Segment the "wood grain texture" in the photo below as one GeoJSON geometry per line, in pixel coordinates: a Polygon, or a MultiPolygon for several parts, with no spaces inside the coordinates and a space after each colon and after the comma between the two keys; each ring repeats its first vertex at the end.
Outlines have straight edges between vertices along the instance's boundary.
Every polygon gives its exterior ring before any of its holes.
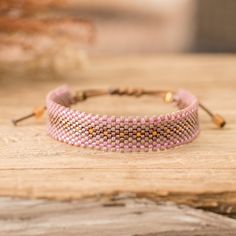
{"type": "MultiPolygon", "coordinates": [[[[191,205],[197,207],[210,208],[216,211],[232,214],[236,212],[236,110],[236,57],[231,55],[184,55],[180,56],[170,55],[168,56],[156,56],[117,58],[107,58],[93,59],[88,67],[81,71],[68,71],[57,78],[53,72],[45,71],[24,71],[24,68],[14,68],[11,72],[2,74],[0,81],[0,103],[1,107],[0,124],[0,196],[16,196],[36,198],[67,199],[76,199],[96,195],[111,195],[120,192],[133,192],[139,196],[143,196],[158,200],[163,199],[191,205]],[[87,88],[104,88],[114,86],[123,86],[165,89],[186,88],[198,95],[202,102],[213,110],[224,115],[228,123],[224,130],[219,130],[212,124],[206,114],[200,113],[202,133],[192,144],[164,152],[142,153],[113,153],[83,149],[69,146],[53,140],[45,134],[45,121],[37,122],[30,120],[14,128],[9,120],[27,113],[36,105],[44,103],[45,96],[49,90],[66,82],[74,87],[87,88]]],[[[102,97],[86,101],[77,107],[88,112],[107,114],[139,115],[159,113],[172,110],[172,107],[166,107],[161,102],[149,97],[135,99],[123,97],[102,97]]]]}
{"type": "Polygon", "coordinates": [[[144,236],[213,236],[232,236],[236,234],[236,221],[232,219],[215,214],[202,211],[183,206],[177,206],[171,203],[162,203],[156,204],[155,202],[145,199],[136,199],[129,197],[123,195],[112,199],[98,199],[94,198],[90,199],[70,202],[63,202],[40,200],[31,200],[0,198],[0,234],[11,236],[40,236],[44,235],[51,236],[95,235],[144,236]]]}

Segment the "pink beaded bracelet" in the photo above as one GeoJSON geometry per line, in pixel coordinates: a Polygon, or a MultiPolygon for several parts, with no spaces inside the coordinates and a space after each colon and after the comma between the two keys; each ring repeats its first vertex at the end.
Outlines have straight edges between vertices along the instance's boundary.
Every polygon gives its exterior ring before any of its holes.
{"type": "Polygon", "coordinates": [[[12,121],[15,125],[20,121],[33,116],[40,116],[45,108],[47,109],[48,119],[48,134],[53,138],[59,141],[70,144],[75,146],[92,148],[107,151],[131,152],[164,150],[188,143],[195,139],[199,133],[198,107],[201,107],[210,115],[212,119],[219,127],[223,127],[225,123],[224,119],[219,115],[214,115],[204,106],[200,103],[197,98],[188,91],[182,90],[177,92],[133,89],[88,90],[76,92],[76,93],[71,92],[67,86],[62,86],[52,91],[47,95],[46,102],[46,107],[37,110],[25,117],[12,121]],[[175,103],[179,110],[168,114],[159,115],[147,117],[125,117],[113,116],[90,114],[70,108],[70,106],[78,102],[81,102],[87,98],[106,94],[113,95],[125,95],[134,96],[151,95],[164,97],[164,101],[175,103]]]}

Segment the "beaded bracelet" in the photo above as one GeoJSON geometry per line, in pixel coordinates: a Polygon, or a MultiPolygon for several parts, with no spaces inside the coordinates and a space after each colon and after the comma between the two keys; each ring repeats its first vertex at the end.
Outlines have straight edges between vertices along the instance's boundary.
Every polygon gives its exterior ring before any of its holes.
{"type": "Polygon", "coordinates": [[[194,140],[200,132],[198,116],[198,108],[200,107],[207,112],[218,127],[223,127],[225,123],[224,119],[219,115],[212,114],[206,107],[202,105],[194,95],[187,91],[181,90],[176,92],[135,89],[90,90],[80,91],[74,93],[66,86],[62,86],[52,91],[47,95],[46,102],[46,106],[36,110],[32,114],[13,121],[15,125],[19,122],[32,116],[39,117],[47,108],[48,120],[48,134],[53,138],[59,141],[67,143],[75,146],[92,148],[107,151],[131,152],[164,150],[188,143],[194,140]],[[127,117],[113,116],[90,114],[80,111],[72,109],[71,105],[81,102],[88,98],[102,95],[120,95],[137,96],[148,95],[159,96],[163,98],[165,102],[174,103],[178,107],[177,111],[167,114],[145,117],[127,117]]]}

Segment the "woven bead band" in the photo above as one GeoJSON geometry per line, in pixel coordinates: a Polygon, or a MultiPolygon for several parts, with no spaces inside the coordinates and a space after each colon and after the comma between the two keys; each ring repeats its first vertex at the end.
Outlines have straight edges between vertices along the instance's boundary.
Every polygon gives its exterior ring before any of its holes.
{"type": "MultiPolygon", "coordinates": [[[[153,151],[169,149],[181,145],[188,143],[195,139],[199,132],[198,109],[199,104],[197,98],[187,91],[183,90],[176,92],[173,97],[173,101],[180,110],[167,114],[148,117],[125,117],[89,114],[70,108],[71,105],[75,104],[78,100],[78,96],[72,93],[66,85],[51,91],[46,98],[46,104],[48,116],[48,134],[55,139],[72,145],[108,151],[134,152],[145,151],[153,151]]],[[[129,91],[118,91],[118,94],[139,95],[140,91],[135,90],[129,91]]],[[[85,99],[84,93],[79,97],[79,101],[85,99]]],[[[115,94],[117,90],[111,90],[109,94],[115,94]]]]}

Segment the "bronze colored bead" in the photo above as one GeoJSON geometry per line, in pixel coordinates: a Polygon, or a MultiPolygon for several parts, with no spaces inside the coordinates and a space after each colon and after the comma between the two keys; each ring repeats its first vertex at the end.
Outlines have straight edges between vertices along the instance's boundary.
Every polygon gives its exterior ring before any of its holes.
{"type": "Polygon", "coordinates": [[[168,92],[165,94],[164,101],[168,103],[173,102],[173,94],[170,92],[168,92]]]}
{"type": "Polygon", "coordinates": [[[224,127],[226,123],[223,117],[218,114],[215,114],[212,118],[213,122],[220,128],[223,128],[224,127]]]}
{"type": "Polygon", "coordinates": [[[103,133],[106,137],[108,135],[108,131],[104,131],[103,133]]]}
{"type": "Polygon", "coordinates": [[[157,136],[157,131],[153,131],[152,134],[153,136],[157,136]]]}

